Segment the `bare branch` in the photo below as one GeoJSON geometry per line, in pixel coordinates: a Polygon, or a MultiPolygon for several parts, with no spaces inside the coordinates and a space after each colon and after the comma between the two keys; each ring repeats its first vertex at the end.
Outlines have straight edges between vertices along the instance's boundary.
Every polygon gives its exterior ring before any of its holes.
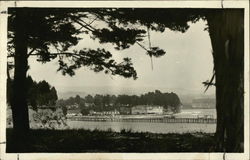
{"type": "MultiPolygon", "coordinates": [[[[53,56],[54,54],[54,56],[57,55],[55,56],[60,55],[78,55],[76,53],[66,52],[63,52],[59,53],[51,53],[49,54],[53,56]]],[[[30,56],[37,56],[41,54],[38,53],[34,53],[36,54],[30,54],[30,56]]]]}
{"type": "Polygon", "coordinates": [[[207,86],[204,92],[206,92],[211,85],[215,85],[215,83],[213,83],[214,77],[215,77],[215,73],[214,71],[212,78],[211,77],[210,81],[203,82],[204,85],[207,86]]]}
{"type": "Polygon", "coordinates": [[[78,20],[83,23],[87,26],[91,28],[91,29],[95,31],[96,29],[90,25],[92,23],[89,24],[84,21],[81,19],[78,20]]]}
{"type": "Polygon", "coordinates": [[[90,25],[99,18],[97,17],[91,21],[88,25],[90,25]]]}
{"type": "Polygon", "coordinates": [[[149,50],[142,45],[137,41],[135,42],[141,47],[148,52],[149,50]]]}
{"type": "MultiPolygon", "coordinates": [[[[89,26],[95,30],[96,29],[92,27],[91,24],[99,18],[97,17],[90,22],[91,23],[86,24],[86,22],[82,21],[83,22],[87,25],[84,25],[77,22],[80,26],[81,24],[81,28],[80,28],[76,31],[79,31],[83,28],[87,28],[85,27],[89,26]]],[[[91,31],[93,31],[89,29],[89,28],[87,29],[91,31]]]]}
{"type": "Polygon", "coordinates": [[[80,20],[74,19],[74,22],[75,22],[86,29],[89,30],[89,31],[94,32],[96,29],[91,26],[91,28],[87,27],[91,25],[87,25],[86,22],[83,21],[82,20],[79,21],[80,20]],[[83,23],[80,22],[83,22],[83,23]],[[83,23],[85,23],[83,24],[83,23]],[[85,25],[84,24],[85,24],[85,25]]]}

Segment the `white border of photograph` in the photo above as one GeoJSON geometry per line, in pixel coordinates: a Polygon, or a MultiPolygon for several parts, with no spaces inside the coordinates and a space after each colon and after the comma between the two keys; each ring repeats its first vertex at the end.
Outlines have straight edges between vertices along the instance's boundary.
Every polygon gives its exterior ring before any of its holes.
{"type": "Polygon", "coordinates": [[[21,160],[74,160],[78,159],[99,160],[129,159],[134,160],[160,160],[164,159],[179,160],[221,160],[224,158],[227,160],[249,160],[249,88],[249,0],[240,0],[228,1],[230,0],[201,1],[195,0],[197,1],[0,1],[0,13],[1,11],[0,20],[0,52],[1,56],[0,61],[0,107],[0,124],[1,128],[0,141],[1,143],[6,142],[6,78],[7,46],[7,14],[6,12],[8,7],[60,7],[84,8],[95,7],[124,7],[131,8],[129,7],[148,8],[223,8],[244,8],[245,10],[244,18],[245,48],[245,85],[244,83],[245,90],[244,109],[245,113],[244,120],[244,153],[184,153],[113,153],[39,153],[27,153],[23,154],[5,153],[5,144],[1,144],[0,149],[0,158],[4,160],[17,160],[17,156],[21,160]]]}

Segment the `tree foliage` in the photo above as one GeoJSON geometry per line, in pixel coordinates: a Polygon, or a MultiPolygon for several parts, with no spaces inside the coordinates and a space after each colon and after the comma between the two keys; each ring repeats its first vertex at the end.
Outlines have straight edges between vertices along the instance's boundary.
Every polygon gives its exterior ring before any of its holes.
{"type": "MultiPolygon", "coordinates": [[[[27,97],[28,104],[32,106],[33,109],[37,109],[38,106],[44,106],[42,105],[50,106],[54,106],[58,98],[56,89],[49,84],[49,83],[44,80],[39,82],[34,81],[31,77],[32,76],[28,76],[26,81],[28,90],[27,97]]],[[[13,97],[13,80],[9,79],[8,78],[7,85],[7,101],[10,105],[13,97]]]]}
{"type": "Polygon", "coordinates": [[[63,75],[67,74],[71,76],[75,74],[75,70],[83,66],[88,67],[96,72],[104,71],[107,74],[120,75],[126,78],[132,77],[136,79],[137,75],[130,58],[125,58],[119,63],[114,60],[111,53],[102,48],[94,49],[85,48],[84,46],[79,50],[74,50],[74,45],[75,47],[82,38],[83,40],[85,36],[89,36],[93,39],[97,39],[101,43],[109,43],[113,44],[116,50],[126,49],[135,44],[139,45],[146,50],[146,54],[150,56],[160,57],[167,53],[157,46],[151,46],[151,44],[147,47],[139,43],[145,39],[150,31],[164,32],[166,28],[175,31],[185,32],[189,27],[188,22],[195,22],[204,16],[201,12],[188,9],[176,12],[177,9],[163,9],[151,8],[153,9],[133,8],[77,8],[73,9],[67,8],[24,8],[9,8],[10,15],[8,19],[8,43],[9,57],[15,56],[15,47],[14,40],[16,31],[18,26],[14,25],[16,21],[16,15],[19,10],[24,10],[25,16],[27,40],[29,51],[28,56],[36,56],[38,61],[45,63],[55,59],[58,61],[59,66],[58,71],[62,71],[63,75]]]}
{"type": "MultiPolygon", "coordinates": [[[[84,35],[88,35],[94,39],[99,39],[100,43],[107,43],[109,42],[114,44],[116,49],[125,49],[132,45],[137,41],[141,41],[145,30],[129,29],[125,29],[121,27],[108,27],[100,29],[92,27],[87,21],[92,17],[95,16],[96,21],[101,21],[96,15],[98,11],[95,9],[90,10],[88,9],[84,10],[60,9],[45,9],[29,8],[25,10],[26,25],[27,43],[29,50],[28,56],[36,56],[38,61],[45,63],[57,58],[59,66],[58,71],[62,71],[63,75],[67,74],[71,76],[75,74],[74,70],[84,66],[88,67],[96,72],[104,71],[107,75],[109,73],[113,75],[120,75],[126,78],[132,77],[136,80],[137,76],[135,69],[132,66],[131,58],[124,58],[123,61],[119,63],[112,59],[112,54],[104,49],[99,48],[95,50],[83,47],[79,50],[73,50],[72,47],[77,45],[84,35]]],[[[8,19],[8,36],[9,40],[8,43],[9,57],[13,57],[15,53],[15,46],[14,42],[16,28],[15,27],[16,14],[18,10],[23,10],[20,8],[11,8],[9,11],[10,15],[8,19]]]]}
{"type": "Polygon", "coordinates": [[[140,95],[141,96],[135,95],[108,95],[110,94],[103,95],[97,94],[93,96],[89,95],[88,95],[83,98],[82,98],[78,95],[74,96],[76,97],[71,97],[65,100],[61,99],[57,101],[57,106],[59,107],[66,106],[66,108],[71,106],[77,103],[82,113],[86,114],[89,110],[100,111],[104,111],[119,110],[120,107],[128,107],[130,108],[137,105],[157,105],[162,106],[166,109],[169,109],[174,112],[179,112],[180,110],[181,102],[177,94],[173,93],[174,92],[168,93],[163,93],[158,90],[154,91],[156,92],[150,92],[140,95]]]}
{"type": "Polygon", "coordinates": [[[168,93],[163,93],[158,90],[154,91],[156,92],[149,92],[145,94],[139,95],[141,96],[133,95],[132,96],[126,95],[120,95],[117,97],[116,104],[124,106],[128,106],[143,105],[157,105],[162,106],[166,109],[170,109],[174,112],[179,112],[180,110],[181,102],[177,94],[173,93],[174,92],[168,93]]]}

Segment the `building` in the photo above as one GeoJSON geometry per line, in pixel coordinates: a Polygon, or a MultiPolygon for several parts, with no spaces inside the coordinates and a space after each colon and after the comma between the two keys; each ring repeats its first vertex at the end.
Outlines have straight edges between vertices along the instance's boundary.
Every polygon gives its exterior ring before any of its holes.
{"type": "Polygon", "coordinates": [[[133,114],[163,114],[163,107],[161,106],[145,105],[139,105],[132,107],[131,112],[133,114]]]}
{"type": "Polygon", "coordinates": [[[119,111],[115,110],[108,111],[104,111],[98,112],[99,111],[90,110],[89,113],[89,115],[96,116],[105,116],[103,115],[107,116],[111,116],[118,115],[121,113],[119,111]]]}
{"type": "Polygon", "coordinates": [[[148,114],[163,114],[163,107],[161,106],[148,106],[146,107],[147,113],[148,114]]]}
{"type": "Polygon", "coordinates": [[[65,116],[69,117],[76,116],[81,116],[82,115],[80,111],[80,109],[68,109],[67,111],[67,115],[65,116]]]}
{"type": "Polygon", "coordinates": [[[120,113],[120,112],[116,110],[111,110],[113,111],[103,111],[103,114],[106,115],[119,115],[120,113]]]}
{"type": "Polygon", "coordinates": [[[131,108],[129,107],[123,107],[123,106],[119,108],[119,111],[121,115],[130,115],[131,113],[131,108]]]}
{"type": "Polygon", "coordinates": [[[147,112],[146,105],[138,105],[133,107],[132,106],[131,113],[132,114],[147,114],[147,112]]]}
{"type": "Polygon", "coordinates": [[[192,102],[192,108],[204,108],[202,109],[207,108],[215,108],[216,104],[216,100],[212,98],[201,98],[199,99],[194,99],[192,102]]]}
{"type": "Polygon", "coordinates": [[[103,115],[103,113],[101,112],[97,112],[93,110],[90,110],[89,113],[89,115],[94,116],[92,115],[99,116],[103,115]]]}

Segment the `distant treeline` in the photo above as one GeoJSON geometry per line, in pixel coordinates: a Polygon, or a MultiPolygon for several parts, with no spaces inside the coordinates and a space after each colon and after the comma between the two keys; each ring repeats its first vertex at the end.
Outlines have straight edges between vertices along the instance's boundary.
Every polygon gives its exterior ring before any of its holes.
{"type": "Polygon", "coordinates": [[[82,113],[88,112],[89,110],[98,111],[102,111],[119,110],[120,107],[130,107],[130,108],[137,105],[155,105],[162,106],[166,109],[170,109],[174,112],[179,112],[181,103],[179,98],[178,95],[172,92],[170,93],[163,93],[158,90],[154,91],[156,92],[149,92],[145,94],[139,95],[141,96],[133,95],[112,95],[106,94],[108,95],[103,95],[97,94],[93,96],[92,95],[88,95],[83,98],[78,95],[74,96],[76,97],[71,97],[65,100],[61,99],[57,101],[57,105],[65,108],[65,107],[69,108],[69,106],[71,106],[75,104],[78,104],[79,108],[80,108],[82,113]]]}

